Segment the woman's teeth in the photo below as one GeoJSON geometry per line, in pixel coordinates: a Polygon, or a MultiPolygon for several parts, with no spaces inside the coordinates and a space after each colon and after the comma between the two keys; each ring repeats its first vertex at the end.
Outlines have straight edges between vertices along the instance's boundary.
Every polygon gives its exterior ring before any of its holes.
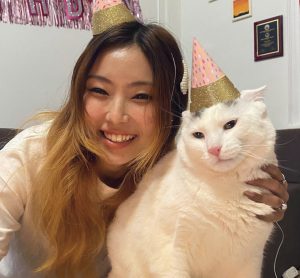
{"type": "Polygon", "coordinates": [[[104,136],[108,139],[113,142],[126,142],[131,140],[136,136],[132,135],[121,135],[105,133],[104,131],[104,136]]]}

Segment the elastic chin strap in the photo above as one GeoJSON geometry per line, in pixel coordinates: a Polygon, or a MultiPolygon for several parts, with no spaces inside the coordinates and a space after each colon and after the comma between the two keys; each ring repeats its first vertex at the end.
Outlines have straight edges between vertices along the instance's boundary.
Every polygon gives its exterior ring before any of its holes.
{"type": "Polygon", "coordinates": [[[182,81],[181,81],[180,85],[181,91],[184,95],[188,93],[189,89],[189,83],[188,68],[184,60],[182,60],[184,70],[183,75],[182,81]]]}
{"type": "Polygon", "coordinates": [[[171,51],[172,62],[173,60],[174,72],[174,76],[172,90],[171,98],[173,98],[173,96],[175,88],[175,84],[176,80],[177,69],[174,57],[171,51]]]}

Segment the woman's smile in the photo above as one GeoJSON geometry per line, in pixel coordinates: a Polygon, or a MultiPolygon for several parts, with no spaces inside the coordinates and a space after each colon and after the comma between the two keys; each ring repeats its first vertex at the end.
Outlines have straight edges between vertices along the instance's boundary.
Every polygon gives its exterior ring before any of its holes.
{"type": "Polygon", "coordinates": [[[129,134],[113,132],[105,131],[100,131],[99,134],[100,134],[100,138],[105,146],[105,147],[110,148],[124,148],[131,144],[133,140],[138,136],[129,134]]]}
{"type": "Polygon", "coordinates": [[[103,131],[102,133],[106,139],[107,139],[112,142],[117,143],[121,143],[128,142],[134,139],[137,136],[133,135],[123,134],[111,133],[103,131]]]}

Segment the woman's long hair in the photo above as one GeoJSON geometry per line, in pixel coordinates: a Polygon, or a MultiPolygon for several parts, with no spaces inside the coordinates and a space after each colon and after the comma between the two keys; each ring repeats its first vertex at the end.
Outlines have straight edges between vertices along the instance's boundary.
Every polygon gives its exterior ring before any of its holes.
{"type": "Polygon", "coordinates": [[[99,35],[94,36],[76,63],[73,73],[69,97],[62,109],[55,115],[46,139],[47,154],[44,162],[34,181],[33,192],[34,218],[49,243],[49,253],[47,258],[38,270],[57,274],[61,277],[76,277],[76,274],[81,273],[88,277],[94,277],[93,271],[96,257],[104,246],[107,226],[111,220],[118,205],[130,195],[135,189],[136,184],[147,170],[153,166],[165,153],[171,149],[180,123],[181,112],[186,108],[188,98],[180,92],[180,83],[182,78],[183,70],[181,53],[173,36],[163,28],[153,24],[146,25],[136,22],[130,22],[113,27],[99,35]],[[143,153],[128,165],[128,172],[120,189],[114,196],[102,202],[98,190],[98,177],[95,168],[96,161],[104,155],[95,140],[95,135],[86,123],[83,98],[86,88],[87,77],[97,57],[107,50],[127,47],[133,45],[137,45],[145,55],[153,71],[154,93],[157,126],[155,140],[143,153]]]}

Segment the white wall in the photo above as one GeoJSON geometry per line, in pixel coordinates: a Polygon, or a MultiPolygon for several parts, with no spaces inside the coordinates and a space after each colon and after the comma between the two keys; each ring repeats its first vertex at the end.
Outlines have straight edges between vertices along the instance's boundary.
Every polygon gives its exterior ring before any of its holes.
{"type": "Polygon", "coordinates": [[[145,23],[159,23],[171,32],[175,37],[179,42],[181,38],[181,10],[182,0],[139,0],[142,10],[145,23]]]}
{"type": "Polygon", "coordinates": [[[245,89],[258,87],[265,84],[268,86],[266,101],[269,110],[269,114],[277,129],[282,129],[291,127],[288,121],[288,60],[287,37],[287,0],[252,0],[252,17],[237,21],[232,23],[232,0],[217,0],[213,2],[206,0],[197,1],[195,0],[181,0],[181,36],[182,47],[188,62],[191,65],[192,38],[195,36],[206,49],[210,55],[236,85],[240,89],[245,89]],[[254,62],[254,45],[253,22],[283,14],[284,24],[284,56],[272,59],[254,62]]]}
{"type": "MultiPolygon", "coordinates": [[[[291,127],[288,121],[288,76],[287,21],[287,0],[252,0],[253,16],[236,22],[232,22],[232,0],[217,0],[213,2],[206,0],[140,0],[144,16],[147,22],[152,21],[159,22],[172,31],[181,43],[182,49],[189,65],[191,64],[191,46],[193,36],[197,37],[208,52],[216,62],[236,85],[240,89],[257,87],[266,84],[269,88],[266,100],[270,115],[277,128],[287,128],[291,127]],[[253,22],[282,14],[284,18],[284,57],[254,62],[253,22]]],[[[0,22],[0,127],[18,127],[29,117],[41,109],[47,108],[54,109],[58,107],[65,97],[73,65],[91,36],[89,31],[58,29],[54,27],[40,27],[6,24],[0,22]]]]}
{"type": "Polygon", "coordinates": [[[286,38],[286,1],[280,0],[252,0],[252,17],[237,21],[232,23],[232,1],[225,1],[217,0],[213,2],[189,0],[182,1],[181,20],[181,31],[182,45],[189,64],[191,63],[191,44],[194,35],[206,49],[210,55],[223,70],[239,89],[254,88],[266,84],[268,87],[268,92],[266,98],[270,116],[277,128],[288,128],[288,61],[286,53],[286,39],[284,44],[285,52],[284,57],[254,62],[254,46],[253,23],[260,20],[279,15],[283,15],[284,19],[284,37],[286,38]]]}
{"type": "Polygon", "coordinates": [[[72,70],[75,63],[80,54],[91,37],[91,33],[88,31],[51,27],[38,27],[23,25],[0,23],[0,33],[1,37],[0,42],[0,127],[19,127],[29,118],[40,110],[47,109],[56,109],[61,105],[65,98],[69,85],[72,70]]]}

